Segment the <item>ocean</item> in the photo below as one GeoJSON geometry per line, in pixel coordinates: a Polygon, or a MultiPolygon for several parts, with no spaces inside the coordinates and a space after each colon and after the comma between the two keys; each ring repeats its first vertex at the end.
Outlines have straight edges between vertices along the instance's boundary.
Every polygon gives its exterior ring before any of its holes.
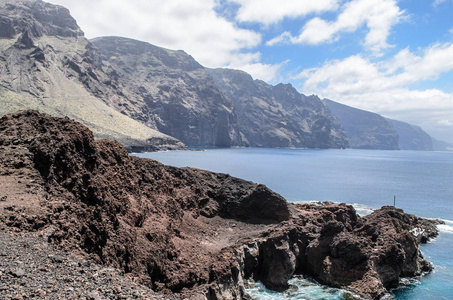
{"type": "MultiPolygon", "coordinates": [[[[166,164],[181,167],[188,166],[223,173],[264,184],[284,197],[290,202],[329,201],[353,204],[360,215],[364,215],[384,205],[393,205],[395,199],[398,208],[421,217],[443,219],[447,224],[439,226],[440,233],[437,239],[421,247],[423,254],[435,267],[435,271],[425,277],[412,280],[404,280],[404,287],[394,291],[395,299],[453,299],[453,152],[406,151],[350,150],[275,149],[259,148],[238,148],[236,149],[202,149],[205,151],[174,151],[136,154],[137,156],[151,158],[166,164]]],[[[309,279],[295,278],[291,281],[293,288],[283,294],[266,290],[259,282],[249,291],[255,299],[343,299],[342,291],[319,285],[309,279]]]]}

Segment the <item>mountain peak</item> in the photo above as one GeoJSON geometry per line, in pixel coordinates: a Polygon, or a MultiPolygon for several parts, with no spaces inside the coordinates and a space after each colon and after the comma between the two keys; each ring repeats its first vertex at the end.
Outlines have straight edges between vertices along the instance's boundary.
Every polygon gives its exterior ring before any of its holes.
{"type": "Polygon", "coordinates": [[[2,0],[0,3],[0,38],[12,38],[17,35],[27,33],[30,37],[55,36],[72,37],[83,36],[84,34],[77,24],[76,20],[71,16],[69,10],[61,6],[51,4],[38,0],[2,0]]]}

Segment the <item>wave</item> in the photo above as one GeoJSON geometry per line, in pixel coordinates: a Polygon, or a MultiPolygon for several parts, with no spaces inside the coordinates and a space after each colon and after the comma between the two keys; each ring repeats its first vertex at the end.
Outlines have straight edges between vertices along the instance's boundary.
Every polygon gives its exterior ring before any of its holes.
{"type": "Polygon", "coordinates": [[[362,217],[370,214],[377,209],[363,204],[355,203],[351,203],[351,204],[354,208],[359,216],[360,216],[362,217]]]}
{"type": "Polygon", "coordinates": [[[252,299],[267,300],[276,300],[299,299],[319,299],[340,300],[345,299],[347,295],[353,296],[351,293],[344,290],[334,288],[322,285],[309,278],[305,278],[302,276],[296,276],[288,281],[290,287],[287,291],[281,292],[277,292],[269,290],[260,282],[249,282],[250,287],[246,290],[252,297],[252,299]]]}
{"type": "Polygon", "coordinates": [[[453,234],[453,221],[451,220],[441,219],[446,223],[444,224],[437,225],[437,227],[440,232],[453,234]]]}

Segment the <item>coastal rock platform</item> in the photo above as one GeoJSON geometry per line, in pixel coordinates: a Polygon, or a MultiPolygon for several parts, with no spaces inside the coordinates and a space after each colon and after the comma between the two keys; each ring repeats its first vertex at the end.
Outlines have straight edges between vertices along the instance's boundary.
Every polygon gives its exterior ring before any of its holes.
{"type": "MultiPolygon", "coordinates": [[[[58,261],[78,267],[88,260],[113,273],[124,274],[135,283],[144,285],[137,293],[137,298],[244,299],[248,297],[245,288],[249,279],[260,280],[270,289],[282,291],[288,288],[288,279],[297,274],[307,275],[324,284],[345,289],[364,299],[379,299],[388,293],[388,289],[397,286],[401,277],[419,276],[432,270],[432,265],[423,258],[418,248],[419,242],[437,235],[436,222],[415,217],[393,207],[384,207],[365,217],[359,217],[353,207],[345,204],[290,204],[282,197],[265,186],[222,174],[190,168],[175,168],[147,159],[130,156],[120,143],[108,140],[95,140],[88,128],[67,118],[56,118],[34,111],[23,111],[4,116],[0,121],[0,216],[1,234],[6,237],[0,245],[7,255],[0,256],[1,278],[9,281],[27,277],[30,263],[14,265],[8,252],[20,243],[30,248],[46,245],[58,253],[42,257],[53,263],[58,261]],[[23,241],[24,237],[37,236],[42,240],[35,243],[23,241]]],[[[94,290],[102,298],[121,299],[113,286],[94,290]]],[[[56,280],[64,286],[64,276],[56,280]]],[[[129,288],[119,287],[123,292],[129,288]]]]}

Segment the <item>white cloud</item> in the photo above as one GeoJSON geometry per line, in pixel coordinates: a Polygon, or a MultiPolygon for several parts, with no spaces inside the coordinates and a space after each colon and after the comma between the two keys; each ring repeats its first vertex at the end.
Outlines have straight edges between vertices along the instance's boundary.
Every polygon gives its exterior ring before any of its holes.
{"type": "Polygon", "coordinates": [[[453,1],[449,0],[434,0],[433,5],[434,7],[438,7],[437,6],[446,2],[453,2],[453,1]]]}
{"type": "Polygon", "coordinates": [[[230,2],[234,2],[240,4],[236,19],[241,22],[256,22],[268,25],[282,20],[285,18],[293,18],[305,16],[311,13],[319,13],[327,11],[332,11],[337,9],[339,0],[259,0],[229,0],[230,2]]]}
{"type": "Polygon", "coordinates": [[[182,49],[194,57],[198,62],[207,67],[219,67],[234,66],[241,69],[255,70],[254,77],[270,80],[277,75],[278,65],[266,65],[259,62],[260,54],[252,49],[261,43],[261,34],[250,30],[240,28],[220,16],[215,12],[216,0],[165,0],[132,0],[127,2],[120,0],[80,0],[76,1],[68,0],[48,0],[53,3],[62,5],[68,8],[73,16],[89,38],[100,36],[123,36],[149,42],[155,45],[171,49],[182,49]]]}
{"type": "Polygon", "coordinates": [[[421,55],[417,55],[406,49],[402,50],[390,59],[376,63],[360,55],[355,55],[342,60],[327,61],[322,67],[305,70],[294,79],[304,79],[301,91],[307,94],[316,94],[359,108],[379,113],[385,116],[416,124],[441,136],[447,136],[453,142],[453,133],[449,124],[453,123],[453,94],[436,89],[416,89],[410,88],[415,84],[435,79],[445,73],[453,71],[453,43],[435,44],[425,49],[421,55]]]}
{"type": "Polygon", "coordinates": [[[330,43],[339,39],[341,34],[347,32],[354,32],[366,25],[369,30],[365,37],[363,44],[366,48],[377,54],[390,46],[387,41],[392,26],[398,23],[403,14],[395,0],[353,0],[344,4],[341,12],[335,21],[327,21],[317,17],[313,18],[305,24],[298,36],[294,36],[286,32],[275,38],[267,42],[267,45],[273,45],[279,42],[283,42],[295,44],[308,44],[315,45],[323,43],[330,43]]]}

